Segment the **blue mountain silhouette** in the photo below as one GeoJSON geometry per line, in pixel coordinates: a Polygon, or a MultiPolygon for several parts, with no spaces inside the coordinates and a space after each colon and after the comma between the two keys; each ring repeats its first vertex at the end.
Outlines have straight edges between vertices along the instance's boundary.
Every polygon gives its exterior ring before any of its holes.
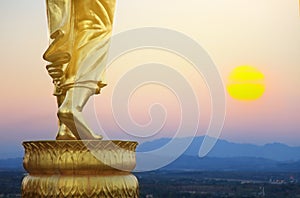
{"type": "MultiPolygon", "coordinates": [[[[277,161],[296,161],[300,160],[300,147],[292,147],[284,144],[278,143],[267,144],[262,146],[251,144],[245,144],[235,143],[229,142],[225,140],[219,139],[215,146],[209,153],[206,157],[228,158],[239,157],[247,157],[262,158],[277,161]]],[[[176,141],[177,145],[186,138],[169,139],[171,138],[161,138],[163,139],[158,139],[150,142],[146,142],[140,145],[137,150],[140,152],[144,152],[154,150],[160,148],[166,144],[171,141],[176,141]]],[[[203,136],[199,136],[194,138],[192,142],[188,148],[184,153],[184,155],[191,156],[198,156],[199,150],[204,138],[203,136]]]]}

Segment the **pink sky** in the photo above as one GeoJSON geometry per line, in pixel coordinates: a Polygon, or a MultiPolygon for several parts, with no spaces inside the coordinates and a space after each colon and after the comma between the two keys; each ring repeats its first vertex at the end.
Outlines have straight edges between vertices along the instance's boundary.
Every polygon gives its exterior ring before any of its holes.
{"type": "MultiPolygon", "coordinates": [[[[256,101],[248,102],[235,100],[227,96],[227,114],[224,129],[220,137],[231,141],[263,144],[273,142],[280,142],[299,147],[300,131],[300,77],[300,20],[297,0],[268,0],[264,1],[230,0],[201,1],[195,0],[181,1],[177,0],[149,1],[132,0],[128,2],[119,0],[115,21],[114,34],[133,28],[151,26],[168,28],[182,32],[195,40],[206,49],[216,64],[225,83],[230,72],[237,66],[246,64],[254,66],[265,75],[266,92],[262,98],[256,101]]],[[[44,1],[28,1],[6,0],[0,3],[0,13],[1,35],[0,39],[1,69],[0,137],[0,156],[14,156],[15,151],[21,149],[20,145],[23,140],[54,139],[56,132],[56,107],[55,98],[52,94],[52,84],[45,68],[46,64],[41,57],[48,44],[48,35],[44,1]]],[[[180,110],[175,96],[167,90],[153,85],[144,87],[133,95],[130,105],[133,118],[140,124],[146,124],[149,120],[148,107],[154,103],[162,103],[168,112],[165,126],[160,133],[151,138],[172,137],[180,119],[180,110]],[[158,92],[164,97],[155,97],[158,92]]],[[[118,66],[123,62],[119,60],[120,64],[113,65],[112,70],[107,72],[107,81],[110,86],[104,90],[102,96],[97,96],[94,103],[99,119],[103,120],[105,130],[111,131],[111,138],[131,138],[121,133],[117,126],[113,124],[111,110],[108,106],[109,102],[109,97],[116,79],[129,68],[124,66],[119,71],[118,66]]],[[[208,125],[210,113],[209,93],[201,76],[195,76],[190,79],[196,95],[200,98],[199,102],[201,114],[200,127],[197,134],[203,135],[208,125]]],[[[126,58],[132,60],[133,65],[146,59],[137,60],[133,55],[126,58]]],[[[164,58],[158,55],[155,59],[168,62],[168,58],[164,58]]],[[[188,75],[189,70],[178,68],[184,75],[188,75]]],[[[169,64],[175,64],[172,60],[169,64]]]]}

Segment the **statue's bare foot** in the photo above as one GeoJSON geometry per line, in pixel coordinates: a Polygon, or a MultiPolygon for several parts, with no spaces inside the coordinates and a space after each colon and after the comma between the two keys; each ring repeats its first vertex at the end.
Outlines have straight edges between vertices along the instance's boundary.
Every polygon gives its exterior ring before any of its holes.
{"type": "Polygon", "coordinates": [[[67,126],[65,124],[61,124],[59,128],[58,135],[57,133],[56,140],[77,140],[77,139],[67,126]]]}
{"type": "Polygon", "coordinates": [[[67,126],[70,130],[76,139],[81,140],[79,139],[96,140],[100,140],[104,138],[100,135],[97,135],[93,133],[91,129],[87,126],[83,118],[82,113],[74,109],[70,110],[69,108],[60,107],[58,112],[58,116],[61,122],[67,126]]]}

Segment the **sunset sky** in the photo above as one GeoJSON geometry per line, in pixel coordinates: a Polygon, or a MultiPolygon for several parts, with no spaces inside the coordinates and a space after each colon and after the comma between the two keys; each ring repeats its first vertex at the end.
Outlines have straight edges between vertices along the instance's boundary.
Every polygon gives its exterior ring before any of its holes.
{"type": "MultiPolygon", "coordinates": [[[[261,72],[264,76],[265,93],[260,99],[249,101],[237,100],[232,98],[227,94],[227,113],[224,128],[220,138],[235,142],[261,144],[279,142],[294,146],[300,146],[300,25],[299,4],[297,0],[159,0],[119,0],[117,6],[113,34],[136,28],[147,27],[161,27],[171,29],[183,33],[196,41],[208,52],[218,69],[226,87],[231,71],[242,65],[251,65],[261,72]]],[[[45,0],[22,1],[18,0],[3,0],[0,4],[0,21],[1,29],[0,46],[1,62],[0,83],[1,92],[0,115],[0,158],[20,156],[21,142],[27,140],[54,139],[57,131],[56,105],[55,98],[52,94],[53,86],[45,68],[46,63],[41,57],[47,47],[49,34],[47,28],[45,0]]],[[[201,76],[193,76],[193,71],[188,69],[188,63],[172,54],[157,50],[139,50],[123,56],[114,62],[107,72],[106,79],[108,85],[89,107],[95,108],[97,114],[105,130],[109,132],[109,138],[116,139],[120,138],[124,139],[132,138],[121,131],[113,122],[110,106],[110,95],[118,79],[133,65],[149,62],[161,62],[174,67],[185,76],[190,76],[189,81],[199,100],[199,109],[201,113],[200,126],[196,135],[205,135],[209,121],[209,117],[213,112],[210,108],[209,92],[204,80],[201,76]]],[[[150,120],[148,110],[151,104],[158,103],[163,104],[168,112],[165,125],[158,134],[142,140],[143,141],[164,137],[172,137],[180,120],[180,109],[175,95],[160,85],[146,85],[132,95],[129,105],[134,120],[140,124],[147,124],[150,120]]],[[[187,131],[186,136],[192,135],[187,131]]]]}

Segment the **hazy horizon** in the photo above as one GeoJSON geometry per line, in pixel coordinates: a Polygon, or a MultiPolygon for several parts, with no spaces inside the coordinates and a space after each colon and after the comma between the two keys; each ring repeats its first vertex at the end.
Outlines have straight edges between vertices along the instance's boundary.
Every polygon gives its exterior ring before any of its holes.
{"type": "MultiPolygon", "coordinates": [[[[22,158],[23,156],[23,150],[21,147],[17,148],[16,149],[15,145],[11,145],[8,149],[9,150],[14,152],[5,152],[1,151],[0,159],[5,159],[22,158]]],[[[300,150],[300,146],[292,146],[279,142],[271,142],[263,144],[258,144],[246,142],[235,142],[229,141],[225,139],[218,139],[218,141],[225,141],[229,143],[230,144],[236,144],[248,146],[251,145],[259,147],[265,147],[263,146],[278,144],[287,146],[291,148],[299,148],[300,150]]],[[[151,140],[143,142],[144,143],[139,143],[138,147],[144,144],[145,143],[152,143],[157,141],[161,141],[165,139],[172,139],[172,137],[161,137],[163,138],[151,140]]],[[[204,138],[204,136],[196,136],[195,138],[204,138]]],[[[192,138],[194,137],[181,137],[178,139],[185,138],[192,138]]],[[[198,146],[200,147],[200,143],[198,146]]],[[[227,152],[223,153],[226,154],[226,153],[227,152]]]]}

